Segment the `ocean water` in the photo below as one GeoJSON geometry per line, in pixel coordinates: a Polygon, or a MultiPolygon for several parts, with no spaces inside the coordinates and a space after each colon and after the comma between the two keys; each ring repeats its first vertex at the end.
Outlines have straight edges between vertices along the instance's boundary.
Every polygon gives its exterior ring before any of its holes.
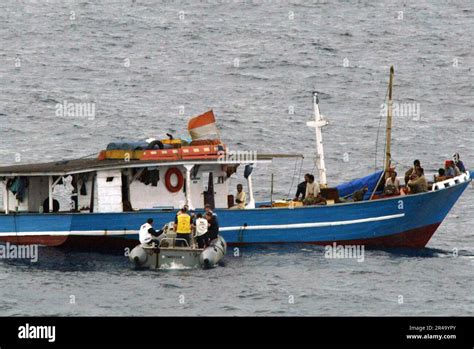
{"type": "MultiPolygon", "coordinates": [[[[392,153],[400,174],[418,157],[427,172],[433,172],[457,151],[468,166],[473,164],[474,104],[474,4],[468,0],[399,1],[329,0],[307,1],[172,1],[141,1],[5,0],[0,3],[0,164],[26,163],[80,157],[95,154],[111,140],[162,136],[167,132],[186,137],[187,119],[213,107],[223,138],[231,149],[306,154],[302,164],[290,159],[257,166],[254,186],[259,200],[268,200],[271,174],[275,177],[275,198],[292,196],[300,173],[314,172],[314,131],[304,124],[312,118],[312,90],[320,91],[320,108],[331,124],[323,130],[329,184],[334,184],[370,173],[382,160],[384,119],[380,122],[381,107],[386,97],[389,66],[395,66],[394,101],[402,109],[394,118],[392,153]],[[96,109],[93,117],[57,115],[56,106],[69,102],[92,103],[96,109]]],[[[364,261],[325,259],[324,248],[304,245],[255,247],[230,250],[223,266],[210,270],[133,271],[124,256],[70,252],[41,247],[38,263],[15,260],[0,260],[0,315],[426,315],[474,315],[474,274],[473,191],[470,186],[424,250],[365,251],[364,261]]]]}

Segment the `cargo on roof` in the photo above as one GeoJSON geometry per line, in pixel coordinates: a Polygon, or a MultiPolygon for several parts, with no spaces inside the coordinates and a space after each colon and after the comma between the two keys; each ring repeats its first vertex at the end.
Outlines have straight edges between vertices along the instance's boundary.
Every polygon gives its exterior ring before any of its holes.
{"type": "Polygon", "coordinates": [[[175,161],[159,160],[134,160],[124,161],[123,159],[109,160],[99,160],[94,158],[65,160],[53,162],[0,166],[0,177],[11,176],[45,176],[49,175],[60,176],[89,172],[100,170],[104,170],[130,168],[141,168],[155,166],[177,166],[187,164],[233,164],[238,163],[242,164],[255,163],[269,163],[273,158],[290,157],[303,157],[299,154],[257,154],[256,159],[249,159],[238,162],[232,159],[221,159],[199,160],[194,159],[175,161]]]}

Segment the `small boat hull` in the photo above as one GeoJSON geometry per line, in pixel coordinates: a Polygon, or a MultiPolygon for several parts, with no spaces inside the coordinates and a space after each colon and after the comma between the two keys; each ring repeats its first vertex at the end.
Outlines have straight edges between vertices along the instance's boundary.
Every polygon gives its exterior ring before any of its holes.
{"type": "Polygon", "coordinates": [[[145,244],[141,244],[132,249],[129,255],[129,259],[133,263],[135,267],[141,268],[158,269],[178,269],[211,268],[216,266],[222,260],[225,255],[227,247],[224,239],[220,237],[212,242],[209,247],[204,249],[185,247],[158,247],[145,244]]]}

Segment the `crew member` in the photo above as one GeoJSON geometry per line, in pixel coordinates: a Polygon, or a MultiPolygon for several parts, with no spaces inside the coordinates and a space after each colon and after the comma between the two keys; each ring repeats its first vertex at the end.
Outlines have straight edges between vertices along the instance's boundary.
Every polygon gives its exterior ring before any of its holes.
{"type": "Polygon", "coordinates": [[[308,182],[309,182],[310,175],[308,172],[304,177],[304,181],[298,184],[297,189],[297,191],[295,196],[294,201],[296,201],[300,200],[300,195],[301,197],[301,201],[305,199],[306,193],[306,187],[308,182]]]}
{"type": "Polygon", "coordinates": [[[208,246],[208,228],[209,224],[207,220],[203,216],[200,212],[197,216],[195,223],[196,236],[196,240],[199,248],[204,248],[207,244],[208,246]]]}
{"type": "Polygon", "coordinates": [[[231,209],[245,209],[246,201],[246,194],[243,190],[243,188],[242,184],[238,184],[237,187],[237,193],[235,203],[236,201],[236,205],[232,206],[231,209]]]}
{"type": "Polygon", "coordinates": [[[185,246],[183,239],[187,242],[188,246],[190,246],[191,240],[191,217],[188,213],[187,207],[185,206],[180,210],[180,214],[176,216],[175,220],[174,229],[177,235],[176,245],[177,246],[185,246]]]}
{"type": "Polygon", "coordinates": [[[208,227],[208,231],[209,243],[213,240],[218,238],[219,232],[219,226],[218,221],[216,216],[209,212],[205,214],[205,218],[207,219],[209,225],[208,227]]]}
{"type": "Polygon", "coordinates": [[[153,224],[153,220],[154,219],[150,218],[140,227],[139,235],[139,239],[141,244],[150,244],[153,242],[155,242],[159,244],[160,240],[159,238],[163,231],[161,230],[157,232],[156,232],[152,225],[153,224]]]}

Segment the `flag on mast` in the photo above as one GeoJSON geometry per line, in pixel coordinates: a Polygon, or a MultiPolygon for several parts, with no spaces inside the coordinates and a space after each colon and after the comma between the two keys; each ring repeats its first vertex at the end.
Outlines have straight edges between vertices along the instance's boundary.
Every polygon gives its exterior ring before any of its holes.
{"type": "Polygon", "coordinates": [[[188,130],[193,140],[214,139],[220,139],[219,134],[216,123],[213,111],[214,110],[210,110],[205,113],[195,117],[189,120],[188,126],[188,130]]]}

